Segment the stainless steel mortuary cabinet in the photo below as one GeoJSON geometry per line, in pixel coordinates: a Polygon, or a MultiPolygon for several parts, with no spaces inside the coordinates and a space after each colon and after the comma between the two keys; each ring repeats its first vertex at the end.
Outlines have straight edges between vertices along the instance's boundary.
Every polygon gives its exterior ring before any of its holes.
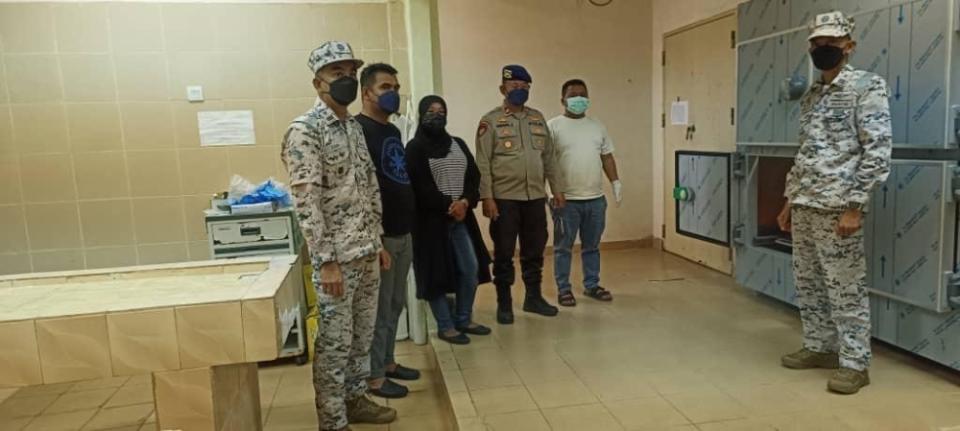
{"type": "Polygon", "coordinates": [[[960,370],[960,289],[957,276],[958,218],[960,107],[960,0],[753,0],[738,7],[737,86],[737,152],[731,156],[730,199],[731,242],[734,252],[736,281],[745,287],[789,303],[797,303],[792,271],[792,245],[788,234],[780,232],[771,216],[782,203],[782,180],[796,151],[799,122],[799,96],[818,75],[807,57],[807,25],[817,13],[838,9],[853,17],[858,46],[851,61],[854,66],[884,76],[889,86],[895,150],[890,178],[874,192],[864,227],[874,337],[960,370]]]}

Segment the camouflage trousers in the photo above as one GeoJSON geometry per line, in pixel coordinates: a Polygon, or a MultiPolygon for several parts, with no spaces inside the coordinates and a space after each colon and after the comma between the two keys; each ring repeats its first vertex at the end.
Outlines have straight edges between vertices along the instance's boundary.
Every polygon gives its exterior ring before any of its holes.
{"type": "Polygon", "coordinates": [[[313,363],[313,381],[316,394],[316,407],[321,430],[338,430],[348,425],[345,402],[363,396],[367,390],[366,380],[370,373],[369,353],[373,336],[376,318],[380,273],[376,254],[340,264],[343,281],[343,296],[335,297],[324,293],[319,280],[319,269],[315,264],[314,281],[317,290],[319,319],[318,333],[315,342],[315,355],[313,363]]]}
{"type": "Polygon", "coordinates": [[[869,298],[866,286],[866,265],[862,229],[848,237],[842,238],[834,231],[841,212],[797,206],[792,211],[793,264],[798,303],[802,322],[804,347],[815,352],[838,352],[841,366],[863,371],[869,367],[871,358],[870,338],[871,328],[869,298]]]}

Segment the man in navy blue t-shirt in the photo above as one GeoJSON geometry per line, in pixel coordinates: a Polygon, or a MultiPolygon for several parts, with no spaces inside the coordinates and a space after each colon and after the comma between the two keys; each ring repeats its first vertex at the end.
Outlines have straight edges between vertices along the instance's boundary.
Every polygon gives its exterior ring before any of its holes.
{"type": "Polygon", "coordinates": [[[371,373],[369,385],[372,394],[386,398],[401,398],[407,395],[409,389],[387,378],[403,380],[415,380],[419,378],[420,372],[397,364],[394,357],[394,347],[399,317],[406,303],[407,277],[412,261],[412,245],[411,232],[415,214],[414,195],[406,169],[404,148],[399,129],[389,122],[389,116],[399,111],[400,104],[399,87],[396,69],[387,64],[378,63],[367,66],[361,73],[362,113],[355,117],[362,127],[369,153],[377,171],[383,209],[384,248],[390,256],[391,265],[381,273],[378,309],[374,337],[371,348],[371,373]]]}

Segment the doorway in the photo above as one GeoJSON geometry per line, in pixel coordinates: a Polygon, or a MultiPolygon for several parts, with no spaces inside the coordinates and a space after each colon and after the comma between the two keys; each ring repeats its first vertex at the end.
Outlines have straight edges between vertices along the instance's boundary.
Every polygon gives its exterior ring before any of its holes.
{"type": "MultiPolygon", "coordinates": [[[[663,96],[664,158],[664,250],[728,274],[732,274],[732,258],[729,246],[729,235],[691,232],[687,226],[695,226],[697,222],[689,222],[683,217],[699,217],[711,214],[711,207],[717,215],[711,215],[710,220],[720,220],[725,234],[729,228],[729,193],[714,194],[723,187],[712,185],[704,176],[687,167],[700,166],[699,171],[709,171],[704,166],[728,163],[729,157],[720,157],[736,151],[734,117],[736,72],[735,68],[736,54],[735,47],[736,14],[732,11],[697,24],[667,34],[664,39],[664,92],[663,96]]],[[[719,170],[712,168],[713,176],[719,170]]]]}

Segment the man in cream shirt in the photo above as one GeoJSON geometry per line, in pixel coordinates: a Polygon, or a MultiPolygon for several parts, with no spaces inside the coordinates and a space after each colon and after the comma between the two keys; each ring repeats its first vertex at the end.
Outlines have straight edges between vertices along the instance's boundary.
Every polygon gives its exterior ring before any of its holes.
{"type": "Polygon", "coordinates": [[[553,208],[555,276],[558,289],[558,302],[563,306],[576,306],[570,281],[571,250],[579,231],[580,237],[584,295],[602,301],[612,301],[612,295],[600,285],[600,262],[599,245],[605,226],[605,215],[607,204],[603,188],[603,174],[611,181],[617,205],[622,202],[622,185],[618,178],[614,154],[614,146],[603,124],[585,115],[589,103],[587,86],[582,80],[572,79],[563,84],[561,100],[565,108],[565,114],[549,120],[548,124],[558,155],[560,172],[564,178],[566,205],[561,208],[553,208]]]}

